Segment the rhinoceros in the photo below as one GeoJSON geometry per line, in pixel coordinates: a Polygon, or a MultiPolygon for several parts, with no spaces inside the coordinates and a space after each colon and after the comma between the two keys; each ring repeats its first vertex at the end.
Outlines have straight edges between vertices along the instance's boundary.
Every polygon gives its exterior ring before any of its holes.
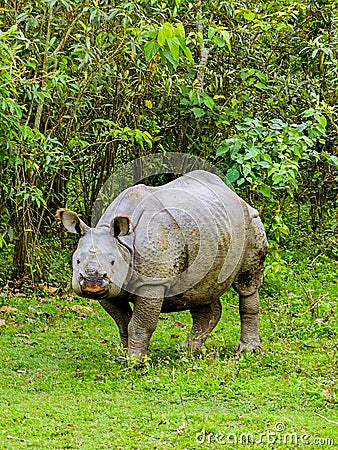
{"type": "Polygon", "coordinates": [[[266,236],[258,212],[243,200],[216,175],[202,170],[194,170],[161,187],[151,187],[141,184],[127,188],[109,205],[95,227],[88,227],[75,212],[62,208],[57,211],[56,218],[71,233],[78,233],[81,237],[73,257],[72,287],[77,295],[97,300],[117,324],[122,344],[129,354],[141,360],[146,355],[151,337],[157,325],[161,313],[189,310],[193,321],[191,334],[181,345],[198,352],[220,319],[222,310],[220,299],[223,293],[232,286],[239,295],[239,309],[241,321],[241,336],[236,348],[238,353],[248,350],[259,351],[261,347],[258,331],[258,318],[259,306],[258,289],[262,282],[264,262],[268,246],[266,236]]]}

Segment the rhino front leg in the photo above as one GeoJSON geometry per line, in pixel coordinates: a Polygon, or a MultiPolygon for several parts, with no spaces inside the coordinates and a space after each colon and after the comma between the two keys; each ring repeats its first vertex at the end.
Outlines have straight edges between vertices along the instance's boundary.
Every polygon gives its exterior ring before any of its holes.
{"type": "Polygon", "coordinates": [[[189,348],[193,351],[200,351],[207,338],[215,327],[219,321],[221,316],[222,310],[222,306],[219,299],[209,304],[200,306],[200,307],[190,310],[192,316],[193,322],[192,331],[190,336],[183,342],[182,341],[181,347],[185,348],[189,348]]]}
{"type": "Polygon", "coordinates": [[[128,347],[128,326],[132,316],[132,311],[130,306],[127,301],[123,302],[119,302],[107,299],[103,299],[99,301],[102,306],[106,311],[115,321],[118,327],[121,341],[122,345],[126,350],[128,347]]]}
{"type": "Polygon", "coordinates": [[[156,328],[159,318],[160,313],[162,308],[164,291],[163,287],[145,286],[138,290],[138,291],[134,298],[134,312],[128,326],[128,355],[133,356],[140,360],[146,355],[151,337],[156,328]]]}
{"type": "Polygon", "coordinates": [[[258,289],[253,294],[245,296],[240,294],[239,299],[239,308],[241,320],[241,336],[239,341],[236,347],[237,354],[241,353],[247,350],[254,352],[257,352],[261,350],[261,346],[259,337],[258,332],[258,320],[259,306],[258,289]]]}

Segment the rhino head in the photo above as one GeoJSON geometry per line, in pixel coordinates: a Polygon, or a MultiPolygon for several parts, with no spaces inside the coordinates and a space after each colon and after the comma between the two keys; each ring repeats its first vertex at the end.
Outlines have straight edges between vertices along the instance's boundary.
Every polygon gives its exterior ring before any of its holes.
{"type": "Polygon", "coordinates": [[[59,223],[62,223],[68,232],[82,235],[77,248],[73,255],[72,263],[73,267],[72,288],[78,295],[89,298],[98,299],[115,297],[119,295],[123,287],[128,282],[131,263],[131,251],[120,240],[121,237],[126,236],[132,233],[132,227],[129,217],[121,216],[113,218],[110,225],[100,226],[91,228],[84,223],[75,212],[67,209],[59,209],[56,214],[56,218],[59,223]]]}

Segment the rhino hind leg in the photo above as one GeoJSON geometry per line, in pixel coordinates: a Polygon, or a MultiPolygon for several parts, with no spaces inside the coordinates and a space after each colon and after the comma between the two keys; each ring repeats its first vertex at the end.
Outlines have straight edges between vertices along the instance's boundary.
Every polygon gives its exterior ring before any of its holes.
{"type": "Polygon", "coordinates": [[[258,352],[261,350],[261,345],[258,330],[259,299],[258,290],[262,280],[263,265],[251,271],[247,270],[239,274],[233,284],[234,289],[239,293],[239,310],[241,321],[241,336],[236,348],[237,355],[245,351],[258,352]]]}
{"type": "Polygon", "coordinates": [[[222,311],[222,307],[221,303],[219,299],[211,303],[206,305],[202,305],[196,308],[190,310],[191,315],[193,320],[193,324],[192,328],[191,333],[185,341],[181,345],[182,348],[190,349],[192,352],[196,351],[200,351],[207,338],[215,327],[219,321],[221,316],[222,311]]]}
{"type": "Polygon", "coordinates": [[[237,354],[247,351],[257,352],[261,350],[261,346],[258,331],[259,296],[258,290],[263,280],[263,270],[265,257],[268,249],[268,245],[262,224],[259,217],[253,217],[251,223],[250,237],[245,255],[243,259],[243,264],[233,283],[233,287],[239,295],[239,309],[241,320],[241,336],[236,348],[237,354]]]}
{"type": "Polygon", "coordinates": [[[247,296],[239,294],[239,305],[241,321],[241,336],[239,341],[236,347],[237,354],[247,351],[255,352],[259,352],[261,350],[261,346],[260,339],[258,333],[258,318],[259,306],[258,289],[252,294],[247,296]]]}

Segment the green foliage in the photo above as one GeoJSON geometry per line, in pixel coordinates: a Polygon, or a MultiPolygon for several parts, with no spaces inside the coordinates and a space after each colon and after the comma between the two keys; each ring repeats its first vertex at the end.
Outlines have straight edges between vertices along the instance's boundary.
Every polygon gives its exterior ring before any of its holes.
{"type": "Polygon", "coordinates": [[[186,58],[189,63],[194,64],[194,61],[190,50],[186,43],[185,36],[185,30],[183,24],[178,22],[174,24],[166,22],[159,27],[154,24],[145,37],[152,39],[144,45],[144,51],[146,62],[148,62],[158,53],[163,63],[168,65],[169,69],[174,70],[176,69],[180,61],[186,58]]]}
{"type": "Polygon", "coordinates": [[[225,165],[228,169],[227,176],[230,184],[235,183],[240,186],[246,183],[250,185],[253,191],[257,191],[268,198],[272,197],[274,191],[285,190],[291,195],[298,188],[299,164],[302,160],[317,160],[321,157],[316,148],[318,143],[325,143],[326,125],[326,118],[312,110],[307,110],[301,115],[304,121],[299,124],[288,124],[279,119],[273,119],[265,124],[257,119],[245,118],[242,123],[235,126],[237,133],[223,141],[217,151],[217,156],[225,155],[225,165]]]}

